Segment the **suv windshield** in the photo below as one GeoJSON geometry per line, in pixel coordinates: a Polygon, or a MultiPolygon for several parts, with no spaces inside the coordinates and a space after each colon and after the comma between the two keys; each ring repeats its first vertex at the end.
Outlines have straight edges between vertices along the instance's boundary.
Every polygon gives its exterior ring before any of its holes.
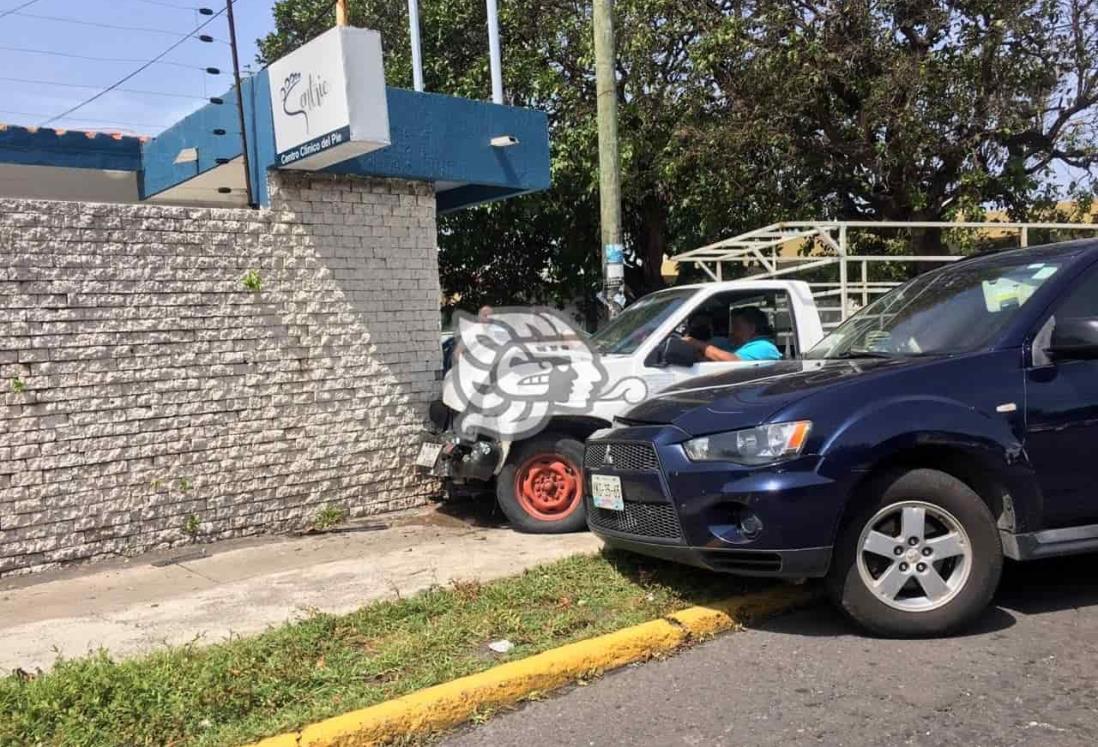
{"type": "Polygon", "coordinates": [[[697,289],[674,289],[655,293],[641,299],[626,309],[593,336],[592,340],[598,351],[603,354],[630,355],[665,321],[688,299],[695,295],[697,289]]]}
{"type": "Polygon", "coordinates": [[[1012,251],[1009,255],[970,261],[920,276],[865,307],[830,334],[804,356],[811,359],[960,353],[979,349],[991,342],[1029,300],[1039,287],[1060,270],[1066,258],[1036,257],[1012,251]]]}

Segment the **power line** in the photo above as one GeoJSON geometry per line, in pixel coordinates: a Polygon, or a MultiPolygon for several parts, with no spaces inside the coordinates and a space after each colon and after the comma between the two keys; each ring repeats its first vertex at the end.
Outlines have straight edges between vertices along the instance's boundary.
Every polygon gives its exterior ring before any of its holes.
{"type": "Polygon", "coordinates": [[[162,7],[185,11],[196,11],[200,8],[196,6],[183,6],[161,0],[129,0],[132,2],[136,2],[162,7]]]}
{"type": "MultiPolygon", "coordinates": [[[[305,23],[305,25],[293,30],[298,36],[302,40],[302,44],[312,41],[313,33],[318,25],[326,19],[324,17],[336,9],[336,3],[340,0],[333,0],[328,3],[326,8],[324,8],[305,23]]],[[[260,73],[268,68],[275,60],[270,59],[259,68],[260,73]]]]}
{"type": "Polygon", "coordinates": [[[309,23],[306,27],[305,36],[309,37],[314,29],[325,16],[333,12],[337,4],[338,0],[333,0],[329,4],[327,8],[323,10],[311,19],[309,23]]]}
{"type": "Polygon", "coordinates": [[[3,18],[9,15],[11,15],[38,2],[40,0],[30,0],[16,7],[6,11],[0,12],[0,18],[3,18]]]}
{"type": "MultiPolygon", "coordinates": [[[[226,8],[222,8],[151,60],[142,62],[138,68],[94,95],[61,113],[43,120],[40,127],[62,120],[73,120],[145,127],[167,127],[159,124],[116,122],[112,120],[97,120],[70,116],[75,112],[114,91],[142,95],[165,96],[198,100],[207,98],[190,95],[122,88],[123,84],[154,65],[163,64],[206,70],[210,69],[162,60],[169,54],[226,12],[226,8]]],[[[159,29],[127,27],[69,18],[45,16],[17,12],[39,0],[30,0],[24,4],[4,13],[0,16],[15,14],[25,17],[121,30],[169,34],[178,37],[178,32],[159,29]]],[[[126,63],[140,61],[108,58],[101,58],[47,50],[0,46],[0,50],[42,54],[94,61],[126,63]]],[[[302,36],[308,40],[322,20],[334,10],[337,0],[332,0],[305,24],[302,36]]],[[[0,77],[0,80],[30,84],[92,89],[97,86],[6,77],[0,77]]],[[[18,116],[47,117],[43,114],[10,111],[6,113],[18,116]]],[[[157,0],[135,0],[156,5],[171,5],[157,0]]],[[[180,6],[171,6],[182,9],[193,9],[180,6]]]]}
{"type": "MultiPolygon", "coordinates": [[[[14,77],[0,76],[0,81],[12,82],[36,85],[41,85],[70,88],[99,89],[99,85],[78,84],[65,82],[44,80],[26,79],[14,77]]],[[[205,100],[209,97],[195,95],[160,91],[120,88],[116,87],[112,89],[117,92],[141,95],[159,96],[192,100],[205,100]]]]}
{"type": "Polygon", "coordinates": [[[125,83],[164,58],[191,38],[194,34],[203,29],[224,13],[224,9],[216,12],[191,32],[168,47],[158,55],[140,66],[110,86],[58,115],[42,122],[44,126],[67,116],[100,98],[110,92],[119,88],[125,83]]]}
{"type": "MultiPolygon", "coordinates": [[[[170,125],[159,123],[145,123],[131,122],[109,119],[101,119],[73,116],[75,117],[64,117],[63,119],[96,124],[106,124],[130,127],[155,128],[168,128],[170,125]]],[[[47,113],[35,112],[28,112],[9,110],[0,110],[0,114],[12,116],[18,116],[38,118],[52,116],[47,113]]]]}
{"type": "MultiPolygon", "coordinates": [[[[303,25],[290,30],[296,35],[296,39],[301,39],[303,43],[310,41],[314,31],[325,18],[335,10],[338,0],[331,0],[327,5],[323,7],[303,25]]],[[[268,60],[260,67],[260,71],[267,69],[272,64],[273,60],[268,60]]]]}
{"type": "MultiPolygon", "coordinates": [[[[338,0],[332,0],[329,4],[310,19],[304,27],[304,32],[301,28],[295,29],[299,37],[309,41],[313,31],[326,16],[334,11],[338,0]]],[[[260,66],[256,72],[258,73],[268,69],[273,61],[267,61],[260,66]]],[[[234,4],[238,0],[233,0],[234,4]]]]}
{"type": "MultiPolygon", "coordinates": [[[[31,54],[36,54],[98,62],[134,64],[141,64],[146,61],[139,59],[133,59],[98,57],[48,50],[0,45],[0,51],[6,51],[31,54]]],[[[198,70],[217,75],[221,74],[220,69],[215,73],[211,72],[214,68],[208,68],[196,65],[164,60],[155,64],[172,66],[192,70],[198,70]]]]}
{"type": "MultiPolygon", "coordinates": [[[[140,27],[119,25],[81,19],[25,13],[14,10],[7,14],[27,18],[94,27],[98,28],[175,36],[179,36],[179,31],[152,27],[140,27]]],[[[224,11],[220,11],[211,16],[211,20],[224,11]]],[[[223,39],[213,39],[225,43],[223,39]]],[[[188,34],[188,38],[193,34],[188,34]]]]}

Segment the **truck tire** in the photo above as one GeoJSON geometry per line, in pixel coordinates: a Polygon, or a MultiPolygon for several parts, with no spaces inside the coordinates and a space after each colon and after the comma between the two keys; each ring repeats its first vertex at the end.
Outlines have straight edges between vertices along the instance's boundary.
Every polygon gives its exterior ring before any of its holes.
{"type": "Polygon", "coordinates": [[[973,622],[988,606],[997,588],[1003,565],[1002,547],[995,521],[984,501],[963,482],[944,472],[923,468],[890,473],[873,483],[870,500],[841,528],[826,586],[833,601],[852,619],[875,634],[887,637],[926,637],[952,633],[973,622]]]}
{"type": "Polygon", "coordinates": [[[586,509],[584,503],[583,444],[572,437],[557,433],[547,432],[515,445],[497,478],[496,489],[498,505],[516,530],[528,533],[548,534],[574,532],[586,529],[586,509]]]}

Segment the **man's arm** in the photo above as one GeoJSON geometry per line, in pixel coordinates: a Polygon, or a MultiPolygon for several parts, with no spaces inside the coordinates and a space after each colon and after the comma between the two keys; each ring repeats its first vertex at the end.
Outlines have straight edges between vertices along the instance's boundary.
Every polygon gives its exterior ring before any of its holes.
{"type": "Polygon", "coordinates": [[[716,362],[732,362],[742,360],[736,354],[722,349],[706,342],[688,337],[682,338],[691,345],[698,353],[702,360],[716,362]]]}

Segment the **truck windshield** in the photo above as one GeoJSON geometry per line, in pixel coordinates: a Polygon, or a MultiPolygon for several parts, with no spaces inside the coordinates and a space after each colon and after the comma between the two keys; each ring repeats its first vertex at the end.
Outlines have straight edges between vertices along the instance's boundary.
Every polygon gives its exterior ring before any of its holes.
{"type": "Polygon", "coordinates": [[[1035,257],[1024,252],[1012,252],[1002,256],[973,260],[922,275],[873,302],[845,322],[805,355],[810,359],[903,356],[968,352],[984,347],[1010,322],[1038,289],[1061,269],[1066,258],[1035,257]]]}
{"type": "Polygon", "coordinates": [[[696,293],[696,289],[684,289],[661,291],[642,298],[629,307],[595,334],[592,340],[599,353],[613,355],[630,355],[664,323],[679,307],[696,293]]]}

